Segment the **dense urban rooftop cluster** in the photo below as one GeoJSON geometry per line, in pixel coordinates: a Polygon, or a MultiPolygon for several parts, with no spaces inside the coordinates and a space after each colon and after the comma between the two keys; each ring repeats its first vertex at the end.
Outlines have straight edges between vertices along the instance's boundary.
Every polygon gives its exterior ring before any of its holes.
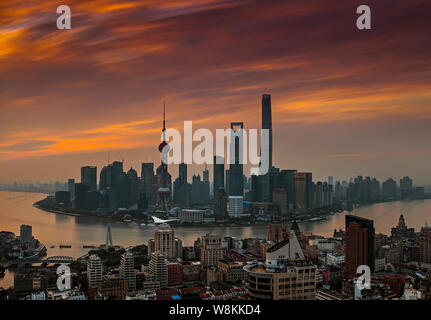
{"type": "Polygon", "coordinates": [[[175,236],[175,230],[167,225],[158,227],[147,245],[123,248],[108,242],[68,265],[71,270],[71,287],[67,290],[60,290],[57,286],[57,264],[31,261],[22,256],[17,258],[10,255],[13,250],[9,243],[32,241],[31,226],[23,226],[19,238],[8,232],[0,232],[1,248],[4,262],[14,270],[14,286],[0,290],[2,299],[61,300],[182,300],[192,299],[213,300],[239,300],[258,299],[281,300],[408,300],[431,299],[431,228],[427,223],[418,231],[407,227],[404,215],[400,216],[398,225],[393,227],[390,235],[375,234],[373,221],[355,216],[346,215],[346,230],[335,230],[332,238],[301,232],[296,222],[281,221],[268,224],[267,239],[240,239],[209,234],[197,238],[192,247],[183,246],[181,239],[175,236]],[[357,282],[359,276],[356,272],[359,265],[366,265],[371,269],[370,288],[360,289],[357,282]]]}

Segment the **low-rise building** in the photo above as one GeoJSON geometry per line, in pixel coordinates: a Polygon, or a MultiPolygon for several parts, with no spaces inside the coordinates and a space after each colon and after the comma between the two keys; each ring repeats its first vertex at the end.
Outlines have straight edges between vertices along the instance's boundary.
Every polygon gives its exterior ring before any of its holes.
{"type": "Polygon", "coordinates": [[[334,252],[328,252],[326,255],[326,265],[340,265],[345,263],[345,258],[344,254],[342,254],[334,252]]]}
{"type": "Polygon", "coordinates": [[[234,282],[246,280],[248,276],[247,272],[244,269],[244,264],[243,262],[235,261],[228,261],[224,259],[220,260],[219,260],[217,265],[220,270],[221,270],[223,278],[223,281],[228,282],[234,282]]]}
{"type": "Polygon", "coordinates": [[[277,243],[266,250],[266,259],[265,263],[253,263],[247,264],[244,268],[248,273],[248,291],[251,299],[286,300],[314,300],[316,293],[316,266],[311,263],[306,261],[298,241],[294,232],[290,231],[287,239],[277,243]]]}
{"type": "Polygon", "coordinates": [[[193,224],[200,224],[204,222],[205,210],[203,209],[181,209],[178,213],[178,218],[180,223],[193,224]]]}
{"type": "Polygon", "coordinates": [[[102,282],[98,284],[96,298],[102,300],[124,300],[129,288],[129,283],[127,279],[120,278],[113,275],[108,275],[110,276],[105,276],[102,282]]]}

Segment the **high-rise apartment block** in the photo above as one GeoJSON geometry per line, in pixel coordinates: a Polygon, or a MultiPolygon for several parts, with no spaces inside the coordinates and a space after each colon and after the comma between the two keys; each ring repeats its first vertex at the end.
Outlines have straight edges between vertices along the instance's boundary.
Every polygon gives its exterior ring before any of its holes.
{"type": "Polygon", "coordinates": [[[158,282],[160,284],[160,288],[166,288],[168,285],[168,273],[164,255],[158,251],[151,253],[151,258],[149,264],[149,273],[153,275],[154,276],[154,280],[158,282]]]}
{"type": "Polygon", "coordinates": [[[228,208],[229,217],[236,218],[241,217],[243,213],[243,197],[241,196],[229,196],[229,210],[228,208]]]}
{"type": "Polygon", "coordinates": [[[98,286],[100,282],[101,284],[103,277],[103,266],[100,257],[97,255],[93,254],[89,256],[87,263],[87,270],[88,288],[90,289],[99,287],[98,286]]]}
{"type": "Polygon", "coordinates": [[[136,272],[134,268],[134,256],[132,252],[131,251],[127,251],[121,256],[119,274],[121,278],[127,280],[128,284],[128,291],[132,291],[136,290],[136,272]]]}

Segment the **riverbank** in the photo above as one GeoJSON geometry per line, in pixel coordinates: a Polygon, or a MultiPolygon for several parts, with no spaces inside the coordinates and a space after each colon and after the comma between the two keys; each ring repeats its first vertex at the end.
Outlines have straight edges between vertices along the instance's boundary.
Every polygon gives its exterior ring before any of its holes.
{"type": "MultiPolygon", "coordinates": [[[[224,227],[241,226],[268,225],[271,221],[284,221],[291,222],[295,220],[298,222],[315,222],[324,220],[333,215],[345,212],[341,203],[337,203],[332,206],[320,208],[306,213],[289,213],[283,216],[271,216],[269,213],[260,215],[250,214],[242,218],[232,218],[228,217],[217,221],[213,217],[204,222],[188,223],[179,223],[174,221],[169,224],[175,226],[193,227],[203,225],[211,227],[226,226],[224,227]]],[[[88,211],[77,211],[68,207],[63,207],[58,205],[51,195],[34,203],[33,207],[46,212],[76,217],[86,217],[106,219],[113,222],[140,226],[151,224],[152,220],[151,215],[164,219],[173,219],[177,216],[166,215],[160,216],[158,212],[152,213],[148,215],[144,215],[137,210],[125,210],[118,209],[114,212],[88,211]]],[[[356,205],[349,203],[348,210],[352,210],[356,205]]]]}
{"type": "MultiPolygon", "coordinates": [[[[296,220],[298,223],[303,222],[313,222],[325,220],[331,215],[343,213],[344,211],[337,208],[332,208],[323,212],[299,215],[276,217],[267,221],[263,221],[258,219],[252,219],[251,221],[248,219],[231,219],[223,221],[214,222],[192,223],[177,223],[173,222],[169,224],[173,227],[181,226],[182,227],[195,227],[199,226],[218,227],[227,227],[225,226],[233,227],[256,226],[266,226],[272,221],[291,221],[296,220]]],[[[103,214],[91,212],[83,213],[75,213],[58,209],[45,208],[36,202],[33,207],[46,212],[76,217],[85,217],[98,218],[112,221],[112,222],[126,225],[137,226],[147,226],[152,227],[151,223],[149,225],[145,218],[130,218],[124,221],[124,216],[107,216],[103,214]]]]}
{"type": "MultiPolygon", "coordinates": [[[[120,245],[125,247],[148,243],[148,240],[154,238],[155,227],[120,222],[116,223],[109,219],[103,219],[95,217],[73,216],[62,214],[54,214],[32,207],[34,203],[46,196],[42,194],[33,194],[0,192],[0,220],[2,224],[2,229],[18,233],[21,223],[32,225],[34,236],[47,247],[47,256],[65,256],[79,257],[87,253],[89,249],[83,247],[83,245],[94,245],[106,243],[107,226],[110,225],[114,245],[120,245]],[[72,248],[59,248],[59,244],[71,244],[72,248]]],[[[431,221],[431,200],[417,200],[413,201],[396,201],[362,206],[352,211],[330,215],[323,220],[305,221],[298,222],[301,231],[327,237],[333,236],[334,229],[345,229],[345,214],[351,214],[374,220],[376,233],[390,234],[391,228],[397,225],[401,213],[403,213],[408,227],[412,227],[419,231],[426,221],[431,221]]],[[[222,237],[251,238],[266,238],[268,228],[266,223],[250,225],[212,225],[174,226],[175,236],[182,240],[184,246],[192,246],[197,238],[208,233],[216,234],[222,237]]]]}
{"type": "Polygon", "coordinates": [[[83,215],[76,213],[71,213],[63,211],[57,210],[52,209],[44,208],[36,203],[35,202],[32,206],[38,209],[43,211],[52,213],[61,214],[65,215],[79,217],[83,215]]]}

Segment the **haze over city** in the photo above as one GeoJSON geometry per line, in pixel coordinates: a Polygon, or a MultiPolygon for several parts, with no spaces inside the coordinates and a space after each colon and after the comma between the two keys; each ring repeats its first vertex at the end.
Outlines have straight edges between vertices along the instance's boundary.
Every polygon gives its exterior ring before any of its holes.
{"type": "MultiPolygon", "coordinates": [[[[67,1],[72,10],[72,30],[60,31],[55,28],[57,2],[5,0],[0,6],[0,181],[47,181],[79,177],[81,165],[95,165],[101,168],[110,161],[125,159],[125,168],[133,167],[139,171],[141,162],[160,161],[157,145],[160,141],[161,113],[162,101],[167,105],[167,126],[181,128],[184,120],[192,120],[195,128],[228,128],[231,121],[243,121],[246,128],[260,128],[260,98],[264,92],[272,95],[275,166],[313,172],[313,178],[324,179],[330,175],[342,180],[360,174],[380,178],[409,176],[418,184],[429,184],[431,180],[429,139],[431,135],[430,78],[430,41],[424,30],[430,29],[429,2],[419,0],[390,2],[368,1],[373,13],[373,29],[360,33],[355,26],[355,1],[288,1],[106,1],[67,1]]],[[[190,167],[189,176],[203,169],[190,167]]],[[[175,178],[177,168],[173,166],[169,169],[175,178]]]]}

